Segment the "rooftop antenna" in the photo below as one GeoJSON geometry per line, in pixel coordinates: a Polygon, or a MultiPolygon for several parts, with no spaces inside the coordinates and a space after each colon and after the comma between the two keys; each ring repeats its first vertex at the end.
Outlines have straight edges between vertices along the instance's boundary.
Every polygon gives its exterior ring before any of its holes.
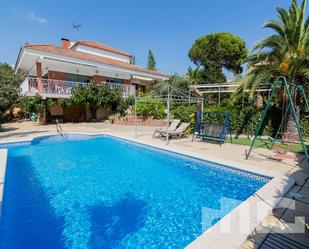
{"type": "Polygon", "coordinates": [[[73,23],[73,29],[76,34],[82,26],[81,24],[75,24],[74,20],[73,23]]]}

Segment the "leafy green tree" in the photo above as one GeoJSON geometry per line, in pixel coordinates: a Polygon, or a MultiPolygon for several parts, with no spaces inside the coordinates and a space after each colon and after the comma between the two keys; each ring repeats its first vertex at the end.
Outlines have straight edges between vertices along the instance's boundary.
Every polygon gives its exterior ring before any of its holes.
{"type": "Polygon", "coordinates": [[[118,112],[121,116],[125,116],[127,110],[135,104],[135,98],[132,96],[128,96],[130,97],[122,98],[120,102],[117,106],[117,110],[116,108],[117,114],[118,112]]]}
{"type": "Polygon", "coordinates": [[[156,63],[154,55],[151,49],[150,51],[149,49],[148,56],[147,69],[153,70],[157,70],[156,65],[156,63]]]}
{"type": "Polygon", "coordinates": [[[238,91],[239,92],[246,88],[250,89],[252,94],[258,88],[261,83],[273,82],[276,77],[280,76],[284,76],[291,82],[308,86],[309,74],[309,19],[305,16],[306,4],[306,0],[302,2],[301,6],[298,6],[297,1],[293,0],[289,9],[278,7],[277,10],[278,20],[270,20],[263,26],[272,30],[273,34],[258,43],[253,50],[247,61],[248,65],[249,71],[238,91]]]}
{"type": "Polygon", "coordinates": [[[14,74],[14,72],[11,66],[5,63],[5,64],[0,63],[0,117],[2,112],[4,112],[15,103],[17,102],[19,93],[19,85],[21,81],[21,78],[19,74],[14,74]]]}
{"type": "Polygon", "coordinates": [[[137,114],[143,116],[148,117],[152,117],[158,119],[166,118],[165,117],[166,115],[164,111],[165,109],[165,103],[162,102],[157,96],[152,93],[148,93],[143,95],[144,101],[137,102],[136,109],[137,114]]]}
{"type": "Polygon", "coordinates": [[[169,84],[171,86],[170,90],[170,94],[173,95],[179,95],[179,90],[183,92],[189,92],[189,82],[188,77],[180,76],[176,74],[171,76],[170,76],[168,80],[165,80],[160,82],[155,85],[151,85],[148,89],[153,91],[161,95],[165,95],[165,97],[168,93],[168,88],[169,84]]]}
{"type": "Polygon", "coordinates": [[[221,49],[222,49],[224,62],[223,66],[226,70],[230,71],[235,75],[240,75],[243,71],[242,65],[247,57],[248,55],[248,50],[246,47],[245,41],[239,37],[227,32],[220,32],[222,33],[217,33],[213,35],[218,38],[220,43],[221,49]]]}
{"type": "MultiPolygon", "coordinates": [[[[183,92],[188,92],[189,90],[189,83],[188,78],[184,76],[180,76],[176,74],[169,77],[168,82],[172,87],[183,92]]],[[[177,95],[178,95],[176,91],[175,93],[172,89],[172,94],[177,95]]]]}
{"type": "Polygon", "coordinates": [[[197,84],[199,84],[202,80],[202,72],[199,66],[195,68],[192,68],[191,65],[188,69],[188,71],[186,75],[188,76],[188,81],[190,85],[197,84]]]}
{"type": "Polygon", "coordinates": [[[36,96],[30,97],[26,96],[20,97],[19,101],[23,109],[28,113],[33,113],[38,114],[43,112],[46,107],[46,100],[45,100],[38,94],[34,95],[36,96]]]}
{"type": "Polygon", "coordinates": [[[107,85],[103,84],[97,84],[92,82],[84,86],[80,85],[72,89],[72,95],[69,100],[70,104],[72,105],[85,104],[91,111],[93,119],[95,118],[97,109],[100,107],[110,107],[114,110],[116,110],[118,105],[121,100],[121,96],[120,91],[111,90],[107,85]]]}
{"type": "Polygon", "coordinates": [[[174,119],[178,119],[182,121],[180,122],[190,123],[190,126],[188,130],[191,133],[194,129],[196,121],[196,114],[195,116],[196,110],[196,104],[175,104],[174,106],[173,104],[171,111],[173,120],[174,119]]]}
{"type": "Polygon", "coordinates": [[[246,48],[245,43],[241,38],[230,33],[222,32],[224,33],[216,33],[203,36],[196,40],[189,51],[189,56],[192,61],[197,65],[203,67],[204,76],[206,83],[220,83],[226,81],[226,79],[222,71],[223,68],[230,71],[235,75],[238,75],[242,73],[242,65],[248,53],[246,48]]]}

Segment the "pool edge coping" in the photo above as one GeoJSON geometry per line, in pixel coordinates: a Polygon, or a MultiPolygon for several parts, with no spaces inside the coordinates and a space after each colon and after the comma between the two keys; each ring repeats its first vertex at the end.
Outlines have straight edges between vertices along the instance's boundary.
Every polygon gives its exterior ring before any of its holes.
{"type": "MultiPolygon", "coordinates": [[[[207,244],[207,249],[216,248],[239,248],[244,241],[255,231],[272,211],[275,206],[279,203],[282,198],[295,183],[295,181],[292,177],[268,170],[250,168],[250,165],[245,165],[241,163],[212,156],[202,156],[198,153],[188,154],[184,150],[177,148],[172,148],[165,145],[150,144],[146,142],[137,139],[113,134],[108,132],[96,133],[74,132],[69,132],[65,134],[95,136],[104,135],[125,140],[147,146],[183,155],[189,157],[208,161],[237,169],[242,171],[273,178],[256,192],[238,206],[232,210],[217,223],[204,232],[184,248],[191,249],[204,249],[207,244]],[[249,216],[250,228],[250,232],[240,233],[220,233],[220,227],[234,223],[240,225],[238,212],[247,206],[256,207],[261,199],[267,200],[267,203],[265,202],[263,213],[256,215],[249,216]],[[222,236],[224,236],[224,240],[222,240],[222,236]]],[[[40,135],[29,138],[6,141],[1,141],[0,145],[30,142],[30,143],[36,139],[50,136],[59,135],[58,133],[47,133],[49,134],[40,135]]],[[[0,149],[0,159],[5,153],[5,160],[0,160],[0,171],[2,167],[6,168],[7,156],[7,149],[0,149]]],[[[1,207],[3,195],[5,173],[4,169],[3,184],[0,185],[0,194],[2,189],[2,195],[0,195],[0,217],[1,219],[1,207]]],[[[1,170],[0,172],[0,180],[1,178],[1,170]]]]}
{"type": "Polygon", "coordinates": [[[7,163],[7,157],[8,153],[7,149],[0,149],[0,220],[1,218],[2,210],[3,196],[4,192],[5,176],[6,169],[7,163]]]}

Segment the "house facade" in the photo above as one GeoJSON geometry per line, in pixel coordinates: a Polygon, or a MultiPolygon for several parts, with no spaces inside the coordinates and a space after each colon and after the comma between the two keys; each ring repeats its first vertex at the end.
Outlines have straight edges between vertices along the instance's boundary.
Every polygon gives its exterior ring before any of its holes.
{"type": "MultiPolygon", "coordinates": [[[[38,94],[45,98],[50,98],[54,99],[63,98],[70,98],[73,87],[79,84],[83,85],[92,82],[99,84],[105,84],[112,89],[119,89],[123,96],[134,96],[139,92],[144,92],[147,84],[154,84],[159,81],[167,79],[168,75],[158,71],[150,70],[131,64],[132,59],[132,55],[125,52],[94,41],[71,41],[65,38],[61,38],[61,46],[41,44],[26,44],[21,47],[15,66],[15,72],[21,72],[26,76],[20,87],[22,95],[31,96],[38,94]]],[[[69,115],[65,115],[66,110],[59,111],[58,107],[58,116],[63,116],[64,121],[71,121],[69,115]]],[[[76,111],[76,116],[81,120],[87,119],[79,117],[87,114],[80,114],[87,111],[80,110],[76,111]]],[[[74,109],[69,112],[74,114],[74,109]]]]}

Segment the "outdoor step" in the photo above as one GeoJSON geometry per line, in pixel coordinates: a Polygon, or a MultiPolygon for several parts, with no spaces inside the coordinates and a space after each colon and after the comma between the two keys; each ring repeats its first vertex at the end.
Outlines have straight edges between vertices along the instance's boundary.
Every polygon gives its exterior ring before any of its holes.
{"type": "Polygon", "coordinates": [[[288,238],[283,235],[275,233],[270,233],[260,247],[260,249],[308,249],[308,246],[302,244],[298,242],[288,238]]]}

